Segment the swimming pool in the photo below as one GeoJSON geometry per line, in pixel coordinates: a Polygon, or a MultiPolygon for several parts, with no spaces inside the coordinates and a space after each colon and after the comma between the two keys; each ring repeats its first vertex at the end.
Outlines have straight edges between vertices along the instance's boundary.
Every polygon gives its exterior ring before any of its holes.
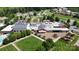
{"type": "Polygon", "coordinates": [[[8,34],[4,34],[6,35],[0,35],[0,45],[2,45],[5,38],[6,38],[10,35],[8,34]]]}
{"type": "Polygon", "coordinates": [[[0,45],[4,44],[3,43],[4,37],[0,36],[0,45]]]}

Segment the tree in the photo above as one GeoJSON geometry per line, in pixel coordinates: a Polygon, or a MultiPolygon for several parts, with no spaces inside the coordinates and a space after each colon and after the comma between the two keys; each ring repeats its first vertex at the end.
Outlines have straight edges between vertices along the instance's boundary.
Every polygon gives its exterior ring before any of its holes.
{"type": "Polygon", "coordinates": [[[21,32],[15,32],[12,34],[16,35],[16,39],[22,38],[21,37],[21,32]]]}
{"type": "Polygon", "coordinates": [[[77,27],[79,27],[79,22],[77,22],[77,27]]]}
{"type": "Polygon", "coordinates": [[[47,16],[47,19],[51,21],[52,23],[54,20],[55,19],[51,16],[47,16]]]}
{"type": "Polygon", "coordinates": [[[24,37],[30,35],[32,33],[31,30],[23,30],[25,31],[21,31],[21,37],[24,37]]]}
{"type": "Polygon", "coordinates": [[[54,34],[53,37],[56,38],[59,36],[56,34],[54,34]]]}
{"type": "Polygon", "coordinates": [[[23,18],[21,15],[20,17],[21,21],[23,18]]]}
{"type": "Polygon", "coordinates": [[[21,31],[21,37],[25,37],[26,35],[26,31],[21,31]]]}
{"type": "Polygon", "coordinates": [[[42,43],[42,45],[46,50],[48,50],[54,46],[54,44],[52,40],[53,39],[49,39],[45,41],[42,43]]]}
{"type": "Polygon", "coordinates": [[[4,22],[7,26],[9,23],[9,19],[5,19],[4,22]]]}
{"type": "Polygon", "coordinates": [[[3,45],[10,43],[10,42],[7,38],[3,40],[3,45]]]}
{"type": "Polygon", "coordinates": [[[45,40],[42,44],[43,47],[44,45],[45,50],[49,50],[50,46],[49,48],[49,42],[48,44],[45,40]]]}
{"type": "Polygon", "coordinates": [[[73,25],[76,26],[77,25],[77,21],[74,21],[73,25]]]}
{"type": "Polygon", "coordinates": [[[46,41],[50,43],[50,44],[51,49],[54,45],[54,43],[52,39],[47,39],[46,41]]]}
{"type": "Polygon", "coordinates": [[[35,11],[34,14],[35,17],[37,15],[35,11]]]}
{"type": "Polygon", "coordinates": [[[32,33],[31,30],[26,30],[26,35],[30,35],[32,33]]]}
{"type": "Polygon", "coordinates": [[[55,21],[58,22],[60,21],[59,17],[55,17],[55,21]]]}
{"type": "Polygon", "coordinates": [[[15,14],[10,14],[9,17],[11,19],[15,17],[15,14]]]}
{"type": "Polygon", "coordinates": [[[15,34],[11,34],[8,38],[10,43],[11,42],[12,42],[16,40],[17,39],[17,35],[15,34]]]}
{"type": "Polygon", "coordinates": [[[44,14],[43,16],[43,20],[46,20],[46,16],[44,14]]]}
{"type": "Polygon", "coordinates": [[[52,14],[53,19],[55,15],[56,14],[52,14]]]}
{"type": "Polygon", "coordinates": [[[28,17],[27,22],[30,22],[31,20],[31,18],[29,18],[28,17]]]}
{"type": "Polygon", "coordinates": [[[43,15],[43,20],[46,20],[47,19],[47,15],[43,15]]]}
{"type": "Polygon", "coordinates": [[[67,23],[70,23],[70,19],[69,20],[68,18],[67,23]]]}

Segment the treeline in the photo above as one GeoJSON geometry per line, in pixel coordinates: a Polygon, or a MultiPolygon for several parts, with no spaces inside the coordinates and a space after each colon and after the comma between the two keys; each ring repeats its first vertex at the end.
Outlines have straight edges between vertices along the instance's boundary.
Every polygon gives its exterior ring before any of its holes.
{"type": "Polygon", "coordinates": [[[68,9],[74,12],[79,12],[79,7],[67,7],[68,9]]]}
{"type": "Polygon", "coordinates": [[[17,32],[11,32],[9,36],[7,37],[9,38],[4,39],[3,43],[4,45],[14,41],[24,37],[30,35],[32,33],[31,30],[23,30],[25,31],[17,32]]]}
{"type": "Polygon", "coordinates": [[[53,9],[50,7],[1,7],[0,10],[0,16],[9,16],[10,14],[14,14],[18,12],[24,13],[30,11],[38,11],[48,9],[53,9]]]}
{"type": "MultiPolygon", "coordinates": [[[[38,11],[48,9],[52,9],[57,7],[0,7],[0,16],[9,16],[10,14],[14,14],[18,12],[24,13],[30,11],[38,11]]],[[[69,10],[79,12],[79,7],[67,7],[69,10]]]]}

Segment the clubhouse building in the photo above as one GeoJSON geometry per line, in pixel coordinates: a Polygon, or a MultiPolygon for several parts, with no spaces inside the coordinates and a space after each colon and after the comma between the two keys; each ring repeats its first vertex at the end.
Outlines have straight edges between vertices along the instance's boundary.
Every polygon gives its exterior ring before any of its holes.
{"type": "Polygon", "coordinates": [[[14,24],[12,32],[13,30],[15,32],[16,30],[16,32],[25,30],[28,29],[26,30],[31,30],[40,32],[53,31],[64,31],[65,32],[69,30],[69,29],[65,27],[63,23],[59,22],[52,22],[48,21],[39,23],[26,23],[26,21],[22,20],[17,21],[15,24],[14,24]]]}
{"type": "Polygon", "coordinates": [[[15,32],[19,32],[25,30],[32,30],[38,32],[54,32],[52,31],[59,32],[65,32],[69,31],[69,29],[65,27],[63,23],[59,22],[53,22],[47,21],[49,22],[45,21],[47,22],[35,23],[27,23],[27,22],[23,20],[20,20],[15,23],[16,24],[10,25],[1,30],[3,32],[11,32],[11,31],[15,32]]]}

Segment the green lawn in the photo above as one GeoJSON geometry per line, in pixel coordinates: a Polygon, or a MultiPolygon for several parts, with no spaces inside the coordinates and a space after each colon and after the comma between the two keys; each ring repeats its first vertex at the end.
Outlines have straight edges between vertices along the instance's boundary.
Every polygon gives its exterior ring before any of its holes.
{"type": "Polygon", "coordinates": [[[3,48],[0,49],[0,51],[17,51],[16,48],[15,49],[12,45],[8,45],[10,46],[7,46],[3,48]]]}
{"type": "Polygon", "coordinates": [[[25,39],[16,43],[16,44],[21,50],[26,51],[34,51],[39,47],[42,45],[42,41],[41,41],[35,37],[31,36],[31,37],[25,39]]]}
{"type": "Polygon", "coordinates": [[[59,18],[64,20],[68,19],[72,19],[72,17],[70,16],[63,15],[59,14],[55,14],[55,17],[59,17],[59,18]]]}
{"type": "Polygon", "coordinates": [[[75,47],[74,45],[78,39],[79,37],[77,36],[73,36],[72,39],[73,37],[73,41],[72,42],[68,41],[66,41],[63,39],[58,40],[55,44],[55,46],[51,49],[54,51],[74,51],[78,50],[79,52],[79,48],[75,47]]]}
{"type": "Polygon", "coordinates": [[[71,16],[63,15],[59,14],[55,14],[55,17],[58,17],[62,20],[72,19],[79,20],[78,18],[74,18],[71,16]]]}
{"type": "Polygon", "coordinates": [[[77,21],[77,25],[79,28],[79,18],[77,21]]]}
{"type": "Polygon", "coordinates": [[[59,14],[55,14],[55,17],[59,17],[61,21],[63,21],[69,19],[73,19],[77,21],[77,25],[79,28],[79,18],[74,18],[71,16],[63,15],[59,14]]]}

